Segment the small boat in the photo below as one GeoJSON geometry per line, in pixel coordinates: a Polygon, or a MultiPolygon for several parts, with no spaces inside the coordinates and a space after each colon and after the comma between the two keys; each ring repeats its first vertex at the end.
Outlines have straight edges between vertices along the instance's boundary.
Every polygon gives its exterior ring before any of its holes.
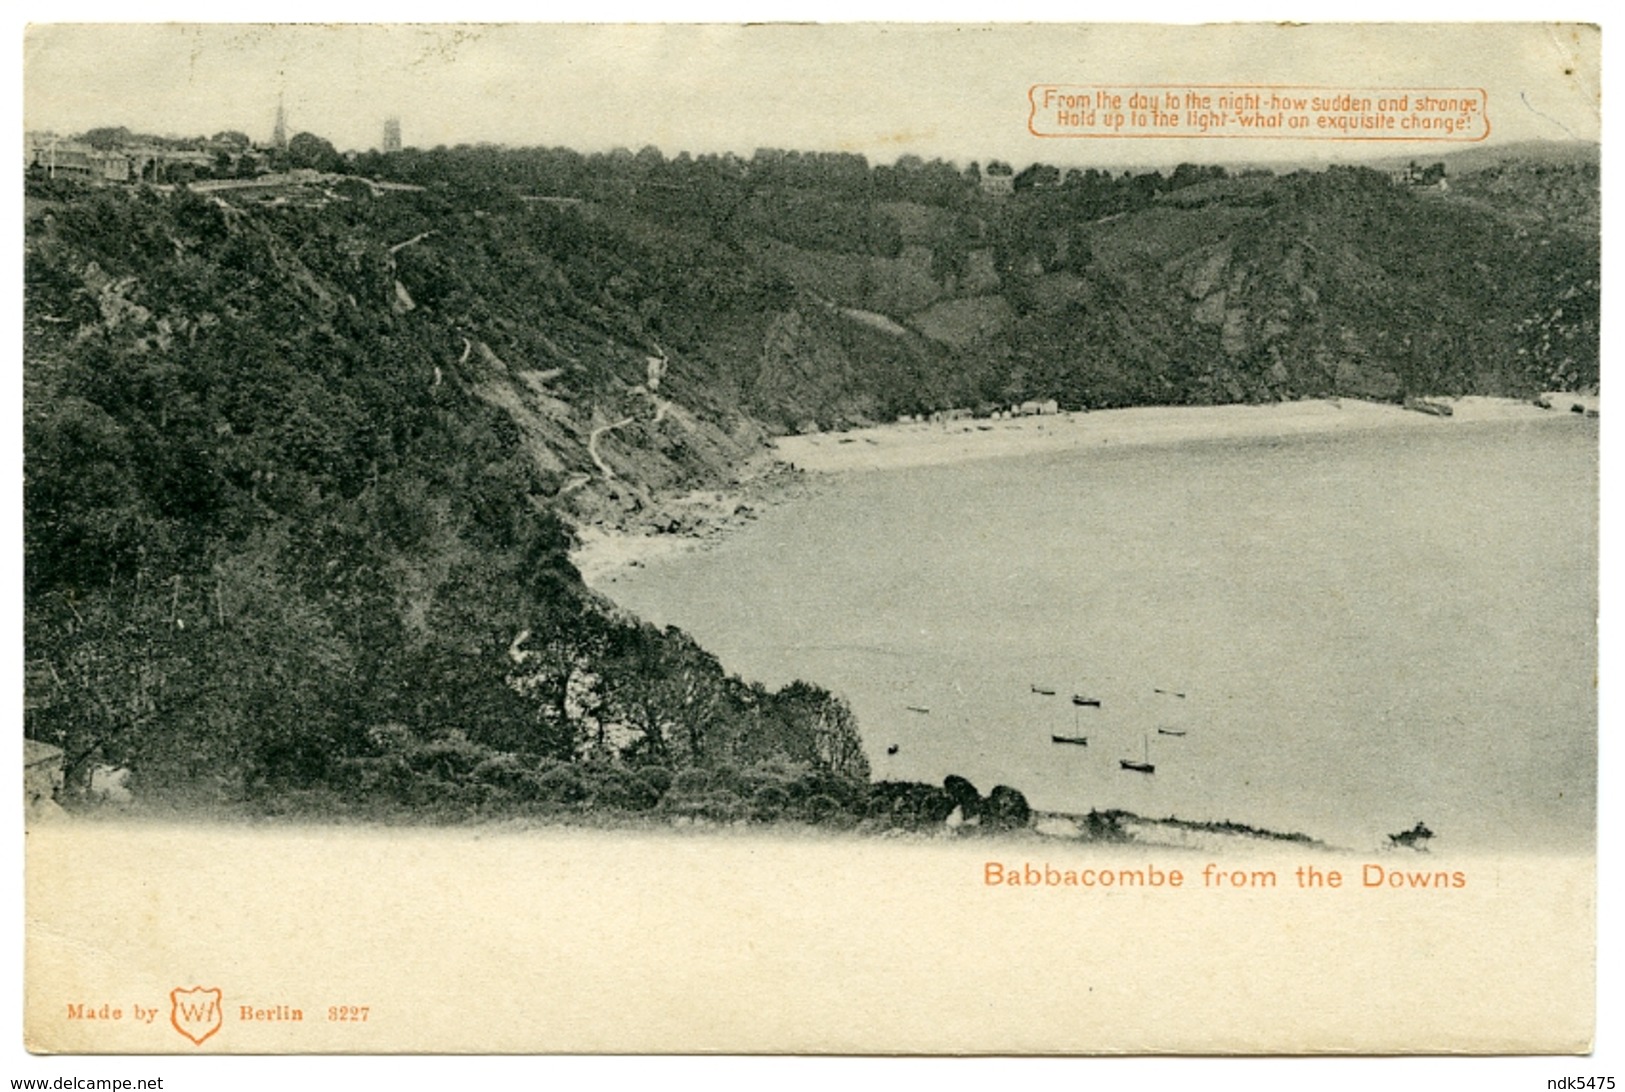
{"type": "Polygon", "coordinates": [[[1148,741],[1143,737],[1143,749],[1144,759],[1139,761],[1127,759],[1120,759],[1120,767],[1124,770],[1148,774],[1154,774],[1155,766],[1149,762],[1148,749],[1148,741]]]}
{"type": "Polygon", "coordinates": [[[1082,695],[1074,694],[1071,699],[1072,703],[1077,706],[1092,707],[1099,708],[1103,702],[1098,698],[1090,698],[1082,695]]]}
{"type": "Polygon", "coordinates": [[[1052,696],[1056,693],[1054,689],[1041,687],[1033,683],[1030,688],[1032,693],[1047,696],[1052,696]]]}
{"type": "Polygon", "coordinates": [[[1087,736],[1065,736],[1057,734],[1051,734],[1052,742],[1058,744],[1072,744],[1082,746],[1088,746],[1087,736]]]}
{"type": "Polygon", "coordinates": [[[1187,696],[1184,692],[1176,692],[1168,689],[1158,688],[1154,688],[1154,693],[1160,694],[1182,699],[1187,696]]]}
{"type": "Polygon", "coordinates": [[[1181,729],[1162,728],[1158,727],[1157,731],[1159,735],[1178,737],[1182,737],[1187,734],[1187,730],[1181,729]]]}
{"type": "Polygon", "coordinates": [[[907,710],[919,714],[929,714],[930,710],[926,707],[911,705],[908,706],[906,706],[907,710]]]}
{"type": "Polygon", "coordinates": [[[899,752],[900,746],[894,742],[886,748],[886,753],[889,755],[895,755],[899,752]]]}

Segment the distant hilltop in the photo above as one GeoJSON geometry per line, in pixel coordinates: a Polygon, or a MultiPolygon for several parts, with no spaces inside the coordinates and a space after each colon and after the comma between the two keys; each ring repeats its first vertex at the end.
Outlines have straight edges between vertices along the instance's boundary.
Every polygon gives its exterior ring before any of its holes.
{"type": "MultiPolygon", "coordinates": [[[[279,107],[277,127],[269,142],[259,143],[242,131],[226,130],[210,136],[178,137],[136,133],[123,126],[98,127],[73,136],[46,131],[27,131],[24,138],[24,169],[51,178],[69,178],[98,183],[185,183],[201,180],[241,179],[293,169],[348,171],[355,163],[355,153],[341,154],[328,140],[306,131],[287,136],[284,115],[279,107]]],[[[384,124],[382,148],[385,155],[402,150],[400,119],[390,118],[384,124]]]]}

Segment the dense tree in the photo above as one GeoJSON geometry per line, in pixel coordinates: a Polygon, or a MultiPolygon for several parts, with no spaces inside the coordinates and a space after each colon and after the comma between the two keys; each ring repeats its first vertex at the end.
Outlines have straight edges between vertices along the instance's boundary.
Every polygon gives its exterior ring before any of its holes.
{"type": "Polygon", "coordinates": [[[629,758],[671,765],[705,766],[728,758],[729,749],[723,712],[722,672],[714,659],[677,630],[659,631],[645,625],[620,630],[604,671],[602,721],[634,735],[620,750],[629,758]]]}
{"type": "Polygon", "coordinates": [[[311,168],[326,171],[337,171],[343,169],[344,161],[330,142],[323,138],[307,132],[300,132],[289,139],[286,153],[289,164],[297,168],[311,168]]]}
{"type": "Polygon", "coordinates": [[[106,150],[127,146],[135,141],[135,137],[127,127],[118,126],[116,127],[101,127],[90,129],[83,134],[82,139],[98,150],[106,150]]]}

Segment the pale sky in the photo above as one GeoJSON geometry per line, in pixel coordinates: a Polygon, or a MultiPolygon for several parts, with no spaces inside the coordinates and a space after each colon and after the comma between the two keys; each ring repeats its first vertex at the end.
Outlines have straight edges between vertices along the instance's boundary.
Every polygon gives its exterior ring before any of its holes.
{"type": "Polygon", "coordinates": [[[738,25],[400,24],[35,24],[25,37],[25,127],[74,133],[99,124],[184,136],[237,128],[262,141],[270,136],[278,93],[284,93],[291,132],[309,129],[345,149],[375,147],[386,116],[399,115],[408,146],[484,141],[568,146],[587,151],[654,144],[666,152],[751,151],[760,146],[861,152],[877,163],[908,153],[967,161],[1162,163],[1411,155],[1463,147],[1409,142],[1347,145],[1298,141],[1042,140],[1027,132],[1027,88],[1035,83],[1259,83],[1362,87],[1484,87],[1493,142],[1539,139],[1598,139],[1598,35],[1584,28],[1519,24],[1208,26],[985,24],[738,25]]]}

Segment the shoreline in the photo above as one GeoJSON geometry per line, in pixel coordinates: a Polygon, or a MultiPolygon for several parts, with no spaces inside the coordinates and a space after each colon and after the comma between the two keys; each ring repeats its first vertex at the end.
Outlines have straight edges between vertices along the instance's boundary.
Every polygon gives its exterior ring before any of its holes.
{"type": "Polygon", "coordinates": [[[1528,400],[1483,396],[1426,400],[1451,409],[1447,418],[1390,404],[1351,399],[1317,399],[1280,403],[1207,406],[1147,406],[1000,419],[969,419],[940,423],[894,423],[844,431],[780,437],[742,473],[738,484],[694,491],[664,501],[660,507],[665,530],[638,532],[600,522],[579,524],[574,529],[578,544],[569,556],[588,586],[603,593],[625,571],[705,548],[754,519],[766,508],[804,496],[826,475],[951,465],[963,462],[1073,451],[1364,432],[1433,429],[1486,422],[1561,421],[1599,410],[1599,395],[1551,391],[1542,396],[1551,409],[1528,400]]]}
{"type": "Polygon", "coordinates": [[[735,481],[725,486],[695,490],[661,500],[657,515],[645,518],[644,526],[660,529],[634,530],[600,521],[576,524],[573,529],[577,544],[570,552],[570,559],[589,588],[601,592],[624,572],[667,558],[704,549],[725,535],[754,521],[764,509],[804,496],[812,487],[805,475],[791,468],[771,450],[754,457],[735,481]]]}
{"type": "Polygon", "coordinates": [[[1598,395],[1552,392],[1543,396],[1552,408],[1541,408],[1532,401],[1488,396],[1426,399],[1429,405],[1449,407],[1451,416],[1434,415],[1393,404],[1350,399],[1322,399],[1280,403],[1207,406],[1150,406],[998,419],[967,419],[937,423],[891,424],[843,432],[781,437],[773,447],[779,458],[801,470],[818,474],[907,469],[986,459],[1114,447],[1170,446],[1184,443],[1273,438],[1382,430],[1435,429],[1482,422],[1567,420],[1575,404],[1594,414],[1600,404],[1598,395]]]}
{"type": "Polygon", "coordinates": [[[1220,853],[1247,850],[1254,855],[1285,852],[1338,855],[1391,851],[1393,847],[1357,848],[1335,845],[1303,833],[1146,815],[1120,810],[1086,813],[1033,810],[1028,824],[1004,829],[947,821],[914,825],[888,823],[868,818],[821,824],[791,817],[716,819],[661,810],[559,806],[553,809],[455,813],[426,811],[404,805],[389,807],[362,806],[353,811],[297,808],[269,813],[247,804],[200,806],[188,802],[153,798],[122,806],[96,805],[27,815],[25,825],[29,830],[207,828],[249,835],[265,833],[438,834],[534,834],[659,838],[757,838],[777,842],[835,841],[904,843],[925,846],[986,846],[1042,852],[1085,846],[1100,852],[1220,853]]]}

